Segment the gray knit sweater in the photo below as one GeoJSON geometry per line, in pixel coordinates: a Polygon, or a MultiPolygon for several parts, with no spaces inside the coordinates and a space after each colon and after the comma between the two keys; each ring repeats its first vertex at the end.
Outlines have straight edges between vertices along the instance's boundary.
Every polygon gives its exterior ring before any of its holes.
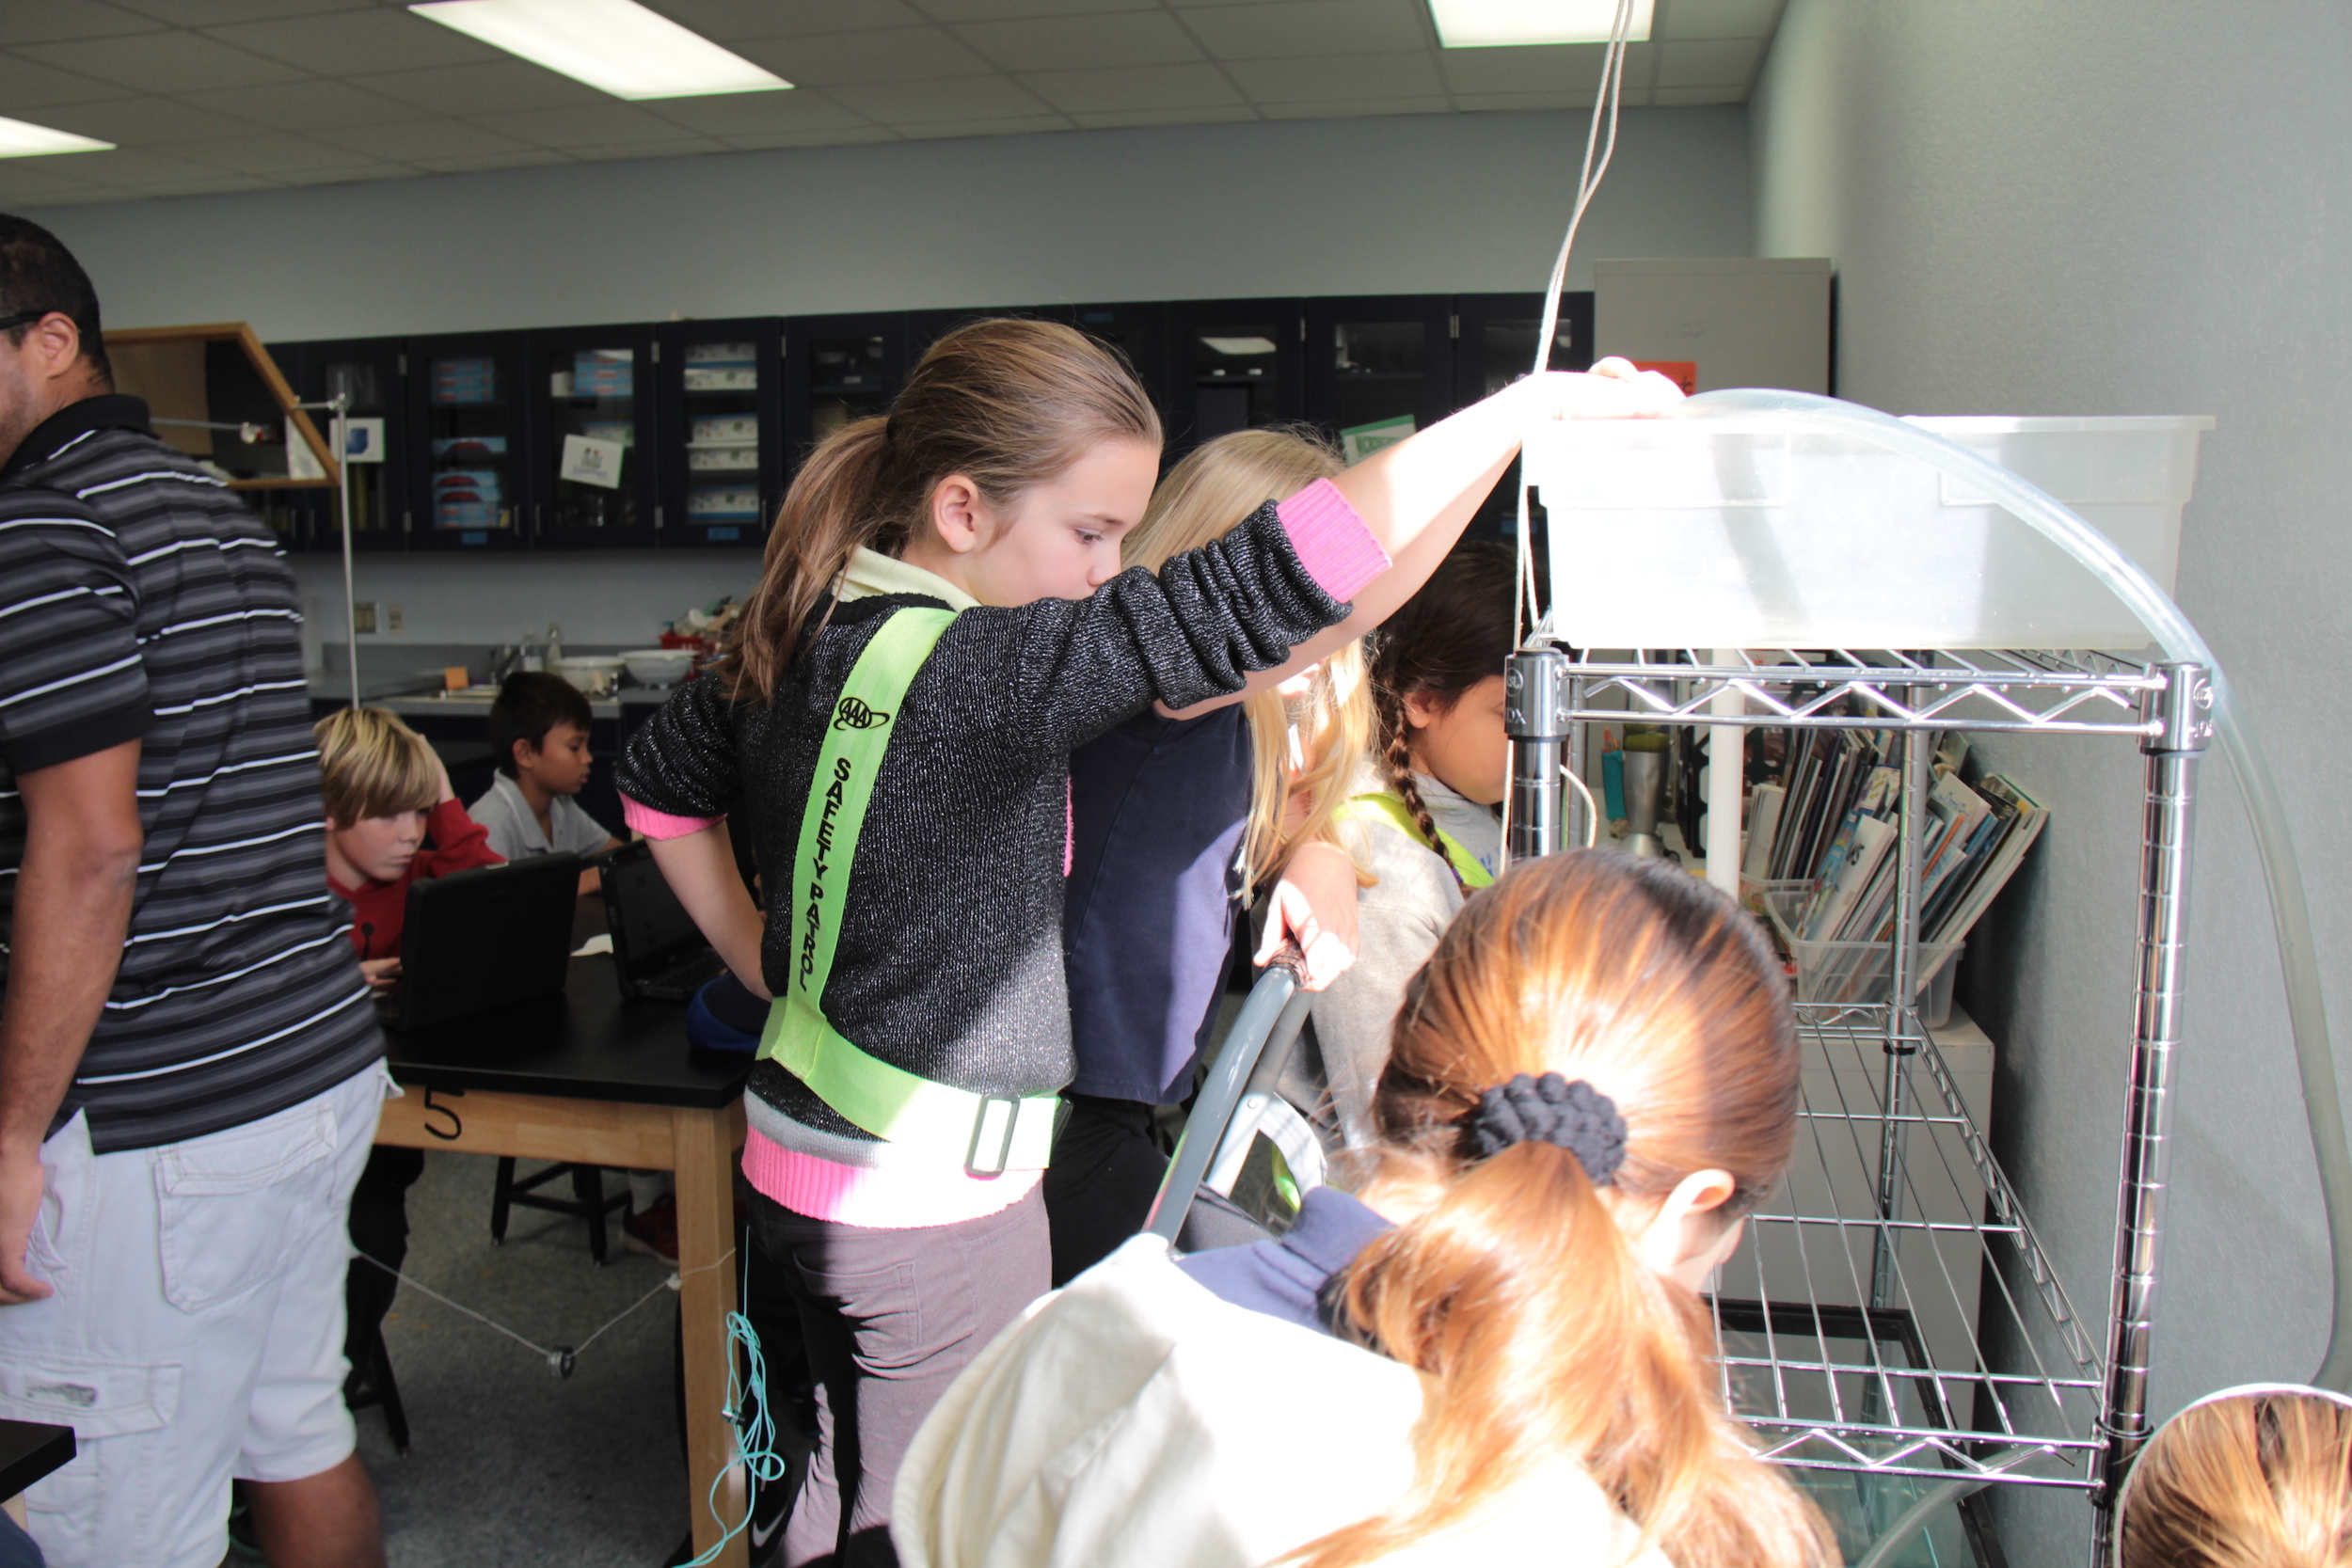
{"type": "MultiPolygon", "coordinates": [[[[930,1080],[990,1095],[1026,1096],[1056,1091],[1074,1071],[1062,963],[1061,904],[1069,826],[1068,753],[1158,701],[1177,708],[1232,691],[1349,610],[1343,600],[1388,563],[1371,536],[1328,484],[1257,512],[1219,541],[1170,560],[1158,574],[1128,570],[1085,600],[964,610],[941,639],[901,704],[850,874],[834,967],[820,1004],[830,1022],[869,1053],[930,1080]]],[[[856,659],[889,611],[938,601],[895,594],[840,602],[767,704],[729,702],[715,679],[687,682],[627,746],[616,774],[633,821],[729,817],[739,839],[747,832],[771,895],[792,860],[824,725],[856,659]]],[[[886,1151],[771,1060],[751,1075],[754,1125],[785,1148],[849,1164],[888,1163],[886,1151]]],[[[770,896],[762,967],[776,995],[787,978],[790,911],[770,896]]]]}

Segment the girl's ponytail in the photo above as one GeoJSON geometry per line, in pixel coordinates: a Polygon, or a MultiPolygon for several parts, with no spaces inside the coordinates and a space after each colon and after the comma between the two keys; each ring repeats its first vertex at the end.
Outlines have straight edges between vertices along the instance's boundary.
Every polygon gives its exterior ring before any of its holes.
{"type": "Polygon", "coordinates": [[[846,424],[820,443],[805,461],[787,493],[765,549],[762,580],[747,601],[739,632],[723,668],[733,698],[766,702],[787,668],[816,603],[831,591],[859,548],[875,546],[882,530],[872,501],[889,438],[887,416],[873,416],[846,424]]]}
{"type": "Polygon", "coordinates": [[[1626,1236],[1688,1174],[1720,1168],[1734,1178],[1724,1221],[1732,1224],[1772,1188],[1793,1143],[1800,1062],[1785,982],[1752,919],[1683,872],[1606,851],[1551,856],[1517,869],[1468,903],[1408,992],[1374,1107],[1382,1133],[1375,1184],[1438,1195],[1423,1210],[1362,1250],[1347,1273],[1340,1304],[1349,1330],[1430,1381],[1424,1417],[1415,1431],[1416,1487],[1391,1511],[1328,1534],[1300,1551],[1306,1568],[1355,1568],[1464,1521],[1548,1460],[1574,1462],[1677,1568],[1808,1568],[1836,1560],[1825,1523],[1781,1475],[1749,1456],[1724,1409],[1699,1300],[1642,1260],[1626,1236]],[[1624,1124],[1624,1159],[1598,1189],[1576,1154],[1544,1141],[1519,1142],[1482,1159],[1467,1129],[1486,1089],[1546,1071],[1582,1081],[1614,1101],[1624,1124]]]}
{"type": "Polygon", "coordinates": [[[924,354],[887,415],[850,422],[816,447],[794,479],[767,546],[762,577],[720,670],[733,699],[768,702],[787,673],[803,641],[822,627],[809,621],[861,547],[897,554],[927,519],[932,492],[943,479],[962,474],[995,506],[1009,505],[1023,491],[1057,476],[1102,441],[1130,438],[1158,450],[1162,433],[1156,413],[1118,352],[1065,325],[1008,319],[974,322],[942,337],[924,354]]]}

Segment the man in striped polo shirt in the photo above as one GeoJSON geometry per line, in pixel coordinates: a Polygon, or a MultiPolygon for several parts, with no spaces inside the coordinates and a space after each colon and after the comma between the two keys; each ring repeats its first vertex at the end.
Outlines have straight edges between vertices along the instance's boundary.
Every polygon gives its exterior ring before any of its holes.
{"type": "Polygon", "coordinates": [[[112,393],[94,291],[73,257],[39,226],[0,214],[0,901],[8,960],[0,1010],[0,1415],[72,1426],[78,1458],[28,1494],[32,1531],[52,1563],[215,1568],[224,1555],[230,1477],[251,1481],[256,1523],[273,1566],[382,1563],[375,1501],[342,1398],[346,1211],[385,1094],[381,1040],[339,904],[326,894],[317,766],[308,718],[295,583],[272,538],[215,476],[151,434],[143,403],[112,393]]]}

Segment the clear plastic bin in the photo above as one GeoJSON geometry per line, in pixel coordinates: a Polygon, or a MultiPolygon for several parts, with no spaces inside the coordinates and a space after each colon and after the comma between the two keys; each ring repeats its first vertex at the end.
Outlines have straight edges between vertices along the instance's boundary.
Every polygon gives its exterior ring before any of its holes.
{"type": "MultiPolygon", "coordinates": [[[[2148,639],[2135,617],[2091,574],[2023,522],[1930,466],[1859,438],[1752,417],[1696,414],[1655,420],[1549,421],[1527,442],[1524,466],[1548,512],[1556,623],[1565,641],[1585,647],[2139,648],[2148,639]]],[[[1929,418],[1912,421],[2015,472],[2081,515],[2169,593],[2174,579],[2182,508],[2193,491],[2203,416],[2125,418],[1929,418]]]]}
{"type": "MultiPolygon", "coordinates": [[[[1887,942],[1807,941],[1799,939],[1792,929],[1809,893],[1809,882],[1775,882],[1761,885],[1759,903],[1796,961],[1796,1001],[1803,1003],[1882,1004],[1888,1000],[1892,950],[1887,942]]],[[[1953,976],[1964,942],[1921,942],[1915,950],[1921,977],[1913,994],[1924,1023],[1932,1028],[1948,1022],[1953,976]]]]}

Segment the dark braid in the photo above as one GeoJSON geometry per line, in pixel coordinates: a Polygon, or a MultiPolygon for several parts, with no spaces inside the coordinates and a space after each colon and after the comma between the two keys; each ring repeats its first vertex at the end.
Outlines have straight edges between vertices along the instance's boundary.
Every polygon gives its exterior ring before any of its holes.
{"type": "Polygon", "coordinates": [[[1416,780],[1406,698],[1423,693],[1448,707],[1479,680],[1502,674],[1511,648],[1516,563],[1510,548],[1491,540],[1460,545],[1437,569],[1422,588],[1378,630],[1369,673],[1377,726],[1375,748],[1380,766],[1427,846],[1438,855],[1458,886],[1468,889],[1442,843],[1416,780]]]}
{"type": "Polygon", "coordinates": [[[1374,686],[1374,696],[1380,751],[1380,764],[1392,790],[1399,796],[1426,846],[1436,852],[1457,886],[1467,894],[1468,889],[1459,871],[1442,847],[1434,819],[1417,784],[1403,700],[1383,686],[1374,686]]]}

